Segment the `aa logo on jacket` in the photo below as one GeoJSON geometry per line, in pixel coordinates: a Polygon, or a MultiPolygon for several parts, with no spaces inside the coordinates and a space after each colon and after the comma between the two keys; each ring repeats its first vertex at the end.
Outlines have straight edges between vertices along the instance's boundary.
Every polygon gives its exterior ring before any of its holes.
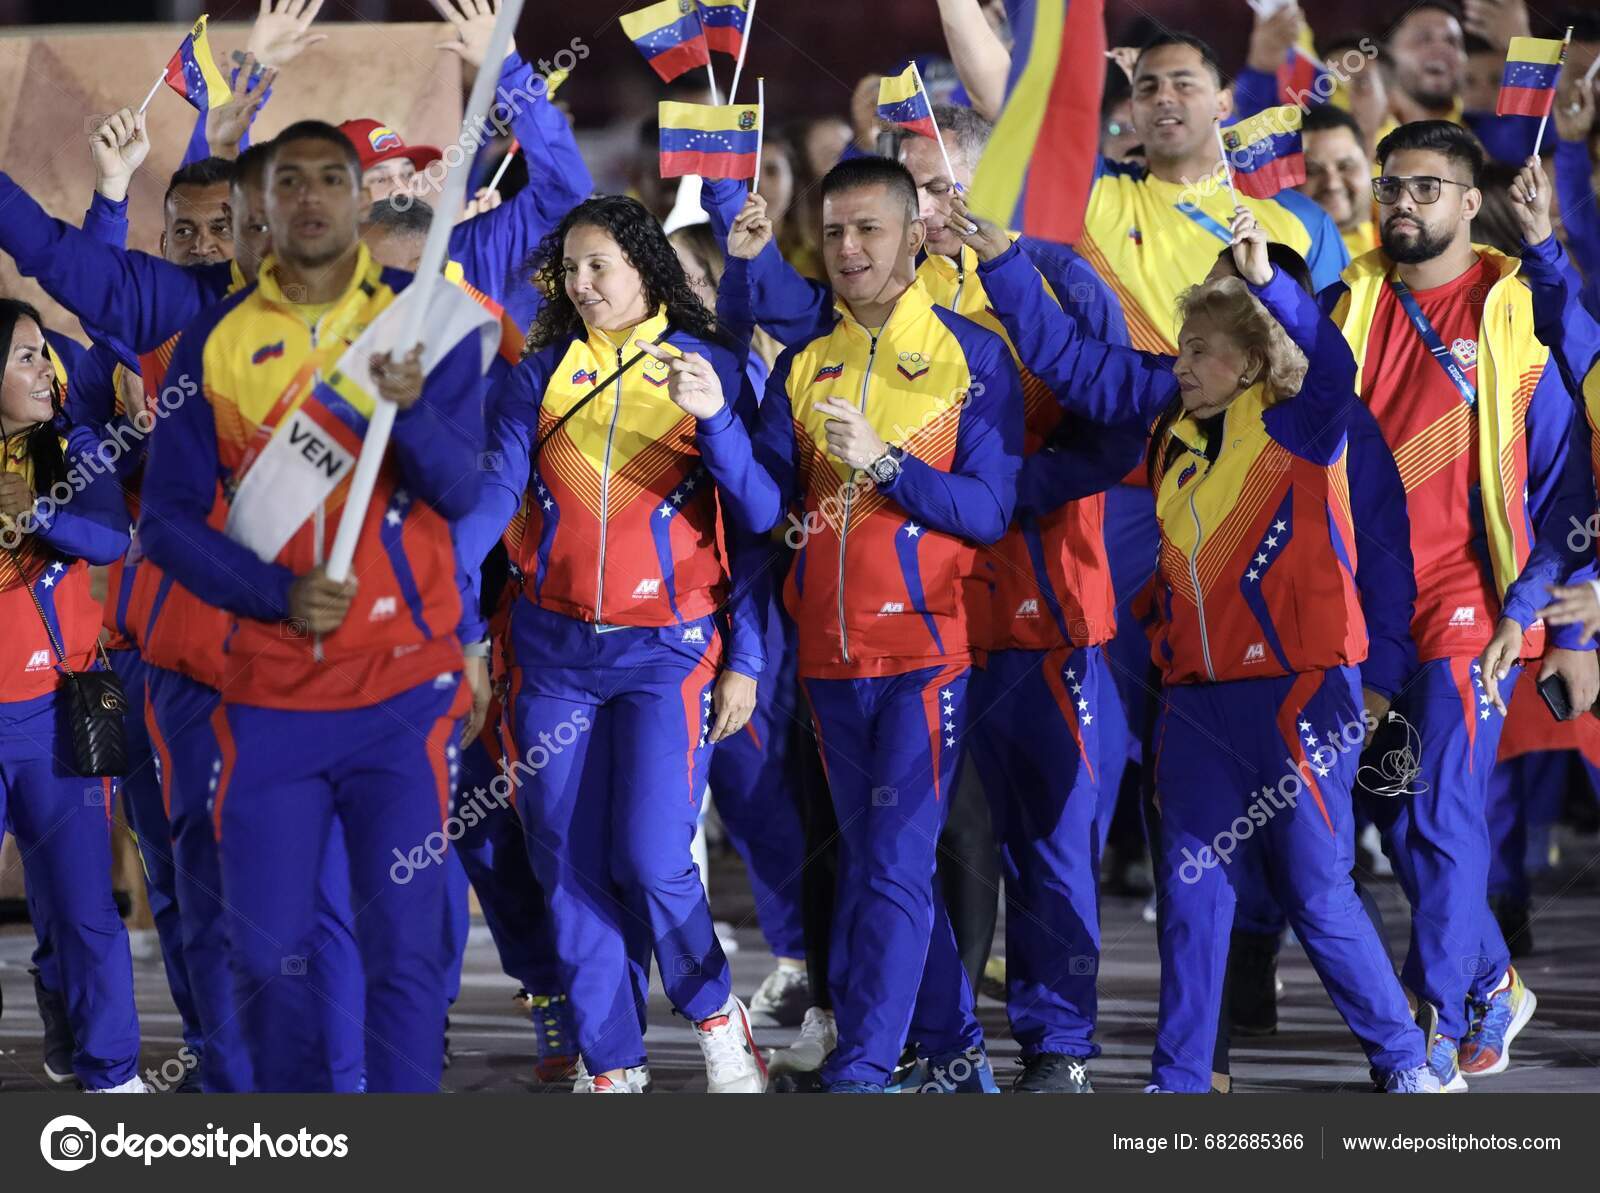
{"type": "Polygon", "coordinates": [[[48,670],[52,667],[50,652],[46,650],[37,650],[32,653],[24,671],[31,672],[48,670]]]}

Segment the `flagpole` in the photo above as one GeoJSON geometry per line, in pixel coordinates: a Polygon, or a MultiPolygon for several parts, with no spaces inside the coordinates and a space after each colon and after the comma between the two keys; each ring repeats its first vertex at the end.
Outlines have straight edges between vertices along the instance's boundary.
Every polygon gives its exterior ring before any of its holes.
{"type": "Polygon", "coordinates": [[[1597,73],[1600,73],[1600,56],[1598,54],[1584,75],[1583,81],[1585,84],[1592,85],[1597,73]]]}
{"type": "MultiPolygon", "coordinates": [[[[440,280],[448,252],[450,234],[464,203],[472,155],[469,151],[458,166],[448,169],[415,276],[397,300],[404,303],[389,350],[392,355],[403,355],[420,343],[430,289],[440,280]]],[[[376,399],[326,566],[326,575],[337,583],[347,579],[397,412],[395,404],[375,394],[376,399]]],[[[480,70],[473,85],[462,126],[461,143],[479,141],[485,134],[498,80],[497,71],[480,70]]],[[[502,62],[511,49],[513,33],[525,0],[503,0],[483,61],[502,62]]]]}
{"type": "Polygon", "coordinates": [[[956,176],[936,120],[933,114],[931,97],[927,92],[914,58],[910,64],[919,92],[928,104],[929,112],[929,120],[934,130],[934,136],[940,150],[947,173],[953,186],[956,185],[956,176]]]}
{"type": "Polygon", "coordinates": [[[732,104],[736,103],[737,90],[740,80],[751,35],[757,0],[750,0],[745,17],[740,49],[736,63],[735,72],[730,89],[728,103],[732,104]]]}
{"type": "Polygon", "coordinates": [[[151,88],[138,110],[138,114],[142,115],[146,110],[161,86],[165,80],[166,72],[165,67],[151,88]]]}
{"type": "Polygon", "coordinates": [[[1215,123],[1213,128],[1222,157],[1222,162],[1235,209],[1240,206],[1239,197],[1233,181],[1231,164],[1228,157],[1226,146],[1223,140],[1220,123],[1215,123]]]}
{"type": "MultiPolygon", "coordinates": [[[[758,76],[758,118],[755,174],[752,180],[751,191],[752,195],[758,193],[761,174],[761,157],[764,134],[765,106],[764,99],[764,77],[758,76]]],[[[752,12],[754,6],[752,1],[752,12]]]]}
{"type": "MultiPolygon", "coordinates": [[[[1536,138],[1535,147],[1533,152],[1535,157],[1539,156],[1543,137],[1550,115],[1548,107],[1541,120],[1536,138]]],[[[1573,26],[1568,26],[1562,43],[1561,64],[1564,64],[1567,52],[1573,33],[1573,26]]],[[[1552,108],[1554,103],[1554,93],[1552,93],[1552,108]]],[[[1589,73],[1593,74],[1592,67],[1589,73]]]]}
{"type": "Polygon", "coordinates": [[[713,106],[721,106],[722,102],[715,78],[713,67],[708,55],[708,60],[706,67],[711,94],[711,101],[713,106]]]}
{"type": "Polygon", "coordinates": [[[488,189],[497,190],[512,161],[520,148],[520,141],[514,136],[505,155],[488,184],[488,189]]]}

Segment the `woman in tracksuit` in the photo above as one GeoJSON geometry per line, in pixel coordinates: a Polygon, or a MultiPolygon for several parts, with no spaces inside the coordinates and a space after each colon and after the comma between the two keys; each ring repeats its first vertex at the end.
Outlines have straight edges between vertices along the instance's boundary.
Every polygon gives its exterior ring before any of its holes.
{"type": "Polygon", "coordinates": [[[582,203],[545,241],[534,261],[550,299],[530,334],[531,353],[491,397],[489,470],[481,504],[457,529],[458,550],[470,567],[527,504],[517,559],[523,591],[512,615],[508,750],[534,871],[545,889],[587,1076],[579,1086],[597,1092],[640,1092],[646,1083],[643,1017],[651,945],[672,1005],[696,1025],[712,1092],[761,1092],[765,1076],[690,854],[712,743],[745,727],[764,663],[759,625],[752,615],[749,541],[724,528],[717,488],[701,464],[694,422],[669,398],[667,365],[639,350],[637,340],[707,355],[753,408],[742,355],[725,342],[712,315],[694,295],[659,224],[635,200],[612,197],[582,203]],[[731,612],[731,643],[721,613],[731,612]]]}
{"type": "Polygon", "coordinates": [[[139,1039],[128,940],[111,892],[111,813],[108,782],[73,773],[73,746],[65,713],[65,673],[94,669],[101,614],[90,593],[88,569],[120,558],[129,545],[128,517],[114,478],[82,487],[69,482],[61,385],[36,310],[16,300],[0,299],[0,549],[0,762],[0,825],[14,832],[24,859],[32,907],[45,921],[40,937],[50,939],[76,1046],[72,1067],[83,1086],[91,1091],[146,1092],[137,1070],[139,1039]],[[52,493],[70,495],[37,503],[52,493]]]}
{"type": "Polygon", "coordinates": [[[1269,262],[1265,233],[1241,210],[1234,224],[1235,259],[1243,279],[1208,282],[1185,295],[1177,359],[1085,341],[1069,318],[1041,300],[1026,264],[990,224],[972,226],[985,286],[1014,340],[1070,411],[1102,423],[1137,417],[1154,420],[1151,475],[1162,536],[1155,657],[1166,687],[1156,734],[1156,852],[1162,980],[1152,1091],[1210,1092],[1211,1062],[1237,884],[1250,866],[1276,893],[1338,1009],[1364,1046],[1379,1084],[1391,1092],[1437,1092],[1401,988],[1351,881],[1351,787],[1365,730],[1358,672],[1368,641],[1354,580],[1355,548],[1344,461],[1354,364],[1335,327],[1320,316],[1313,299],[1269,262]]]}

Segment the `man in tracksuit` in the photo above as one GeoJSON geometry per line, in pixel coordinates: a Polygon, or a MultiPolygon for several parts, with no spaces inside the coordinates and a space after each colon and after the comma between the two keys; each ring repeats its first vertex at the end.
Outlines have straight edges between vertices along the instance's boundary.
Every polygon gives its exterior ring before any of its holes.
{"type": "Polygon", "coordinates": [[[1438,1016],[1429,1038],[1430,1067],[1446,1088],[1465,1089],[1463,1074],[1498,1066],[1535,1005],[1510,963],[1503,937],[1487,905],[1488,844],[1485,804],[1503,721],[1501,703],[1517,680],[1518,667],[1489,684],[1477,661],[1502,617],[1527,630],[1519,657],[1545,656],[1541,674],[1562,676],[1577,710],[1592,704],[1597,689],[1595,658],[1573,626],[1546,633],[1535,614],[1543,594],[1532,578],[1512,589],[1535,544],[1592,508],[1593,490],[1582,453],[1570,450],[1573,409],[1558,371],[1535,336],[1531,299],[1514,260],[1471,243],[1483,152],[1470,135],[1446,121],[1424,121],[1396,129],[1378,148],[1382,248],[1355,261],[1323,299],[1357,359],[1357,390],[1380,424],[1406,485],[1418,598],[1412,629],[1421,669],[1394,704],[1420,737],[1420,770],[1413,799],[1371,801],[1370,808],[1413,909],[1412,944],[1402,973],[1406,986],[1438,1016]],[[1492,1048],[1480,1048],[1481,1008],[1501,1001],[1516,1011],[1492,1048]]]}
{"type": "Polygon", "coordinates": [[[785,595],[800,631],[798,666],[818,734],[843,840],[830,970],[840,1042],[821,1072],[827,1088],[844,1093],[882,1090],[908,1037],[917,1039],[929,1055],[933,1083],[953,1088],[994,1089],[965,973],[933,879],[935,851],[965,730],[971,661],[965,588],[975,572],[975,544],[998,541],[1010,521],[1023,434],[1019,378],[1004,341],[933,302],[914,265],[923,237],[914,182],[902,166],[879,159],[859,159],[837,165],[824,180],[823,244],[840,320],[830,329],[779,359],[760,410],[754,445],[726,406],[701,422],[702,450],[735,515],[757,533],[773,528],[797,502],[802,539],[785,595]]]}
{"type": "Polygon", "coordinates": [[[461,604],[448,519],[464,515],[477,495],[484,338],[468,333],[424,374],[419,362],[373,358],[379,392],[402,408],[355,547],[352,575],[360,578],[360,608],[352,610],[357,584],[330,580],[320,566],[343,510],[332,502],[339,472],[352,468],[370,397],[330,379],[347,348],[410,280],[377,267],[357,239],[359,161],[337,129],[304,121],[275,140],[267,166],[267,216],[275,247],[255,285],[228,298],[185,329],[167,376],[190,379],[199,392],[170,413],[155,445],[140,526],[147,555],[201,599],[232,612],[222,707],[214,718],[224,761],[214,801],[237,990],[258,1089],[327,1088],[304,979],[316,925],[316,882],[332,821],[344,828],[366,986],[366,1079],[371,1090],[435,1090],[443,1054],[444,974],[436,945],[415,935],[416,924],[443,924],[443,868],[422,868],[404,885],[390,881],[391,857],[440,830],[455,775],[455,736],[468,699],[461,683],[461,604]],[[302,520],[286,512],[319,472],[330,481],[302,520]],[[226,532],[211,524],[218,476],[231,499],[226,532]],[[265,500],[256,469],[277,479],[265,500]]]}

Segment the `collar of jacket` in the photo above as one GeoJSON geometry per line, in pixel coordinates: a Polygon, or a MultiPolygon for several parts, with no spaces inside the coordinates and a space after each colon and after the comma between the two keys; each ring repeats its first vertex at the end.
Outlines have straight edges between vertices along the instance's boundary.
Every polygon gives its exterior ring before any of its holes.
{"type": "MultiPolygon", "coordinates": [[[[1237,395],[1222,411],[1223,417],[1218,434],[1222,438],[1218,453],[1218,460],[1232,438],[1237,438],[1241,422],[1252,424],[1258,422],[1266,406],[1265,386],[1258,381],[1237,395]]],[[[1172,425],[1170,434],[1201,459],[1205,459],[1206,437],[1199,420],[1186,411],[1172,425]]]]}
{"type": "MultiPolygon", "coordinates": [[[[924,278],[919,272],[895,302],[888,317],[876,335],[880,340],[888,337],[893,332],[904,328],[930,312],[935,304],[924,278]]],[[[870,340],[874,337],[874,330],[867,327],[858,320],[845,302],[840,298],[835,305],[840,317],[838,327],[858,334],[870,340]]]]}
{"type": "Polygon", "coordinates": [[[625,362],[639,352],[632,342],[638,338],[652,343],[669,325],[665,306],[658,308],[654,314],[627,331],[625,338],[619,342],[611,338],[611,334],[587,325],[585,341],[592,352],[600,361],[613,360],[620,351],[625,362]]]}
{"type": "MultiPolygon", "coordinates": [[[[338,309],[355,299],[361,302],[376,292],[381,283],[382,267],[376,262],[365,244],[358,241],[356,263],[346,288],[333,302],[332,309],[338,309]]],[[[294,307],[299,305],[285,295],[276,278],[278,263],[276,256],[269,254],[262,262],[257,283],[257,292],[268,303],[282,307],[294,307]]]]}

